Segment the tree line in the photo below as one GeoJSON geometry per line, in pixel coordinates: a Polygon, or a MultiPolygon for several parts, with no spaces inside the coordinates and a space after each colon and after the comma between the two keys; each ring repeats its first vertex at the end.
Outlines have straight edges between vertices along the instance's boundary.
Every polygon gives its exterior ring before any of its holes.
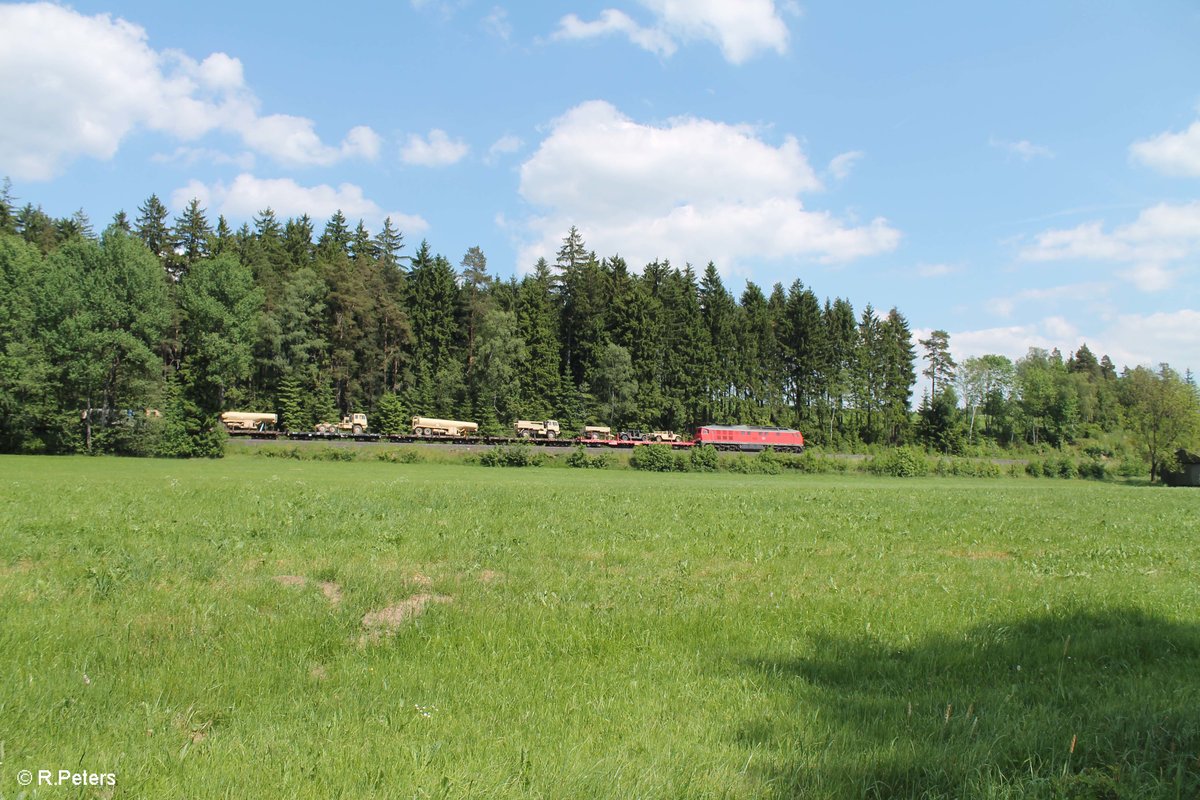
{"type": "Polygon", "coordinates": [[[700,271],[659,260],[633,269],[618,254],[598,259],[572,227],[552,262],[540,259],[525,276],[500,279],[489,273],[485,253],[473,246],[456,266],[423,241],[412,251],[389,218],[376,233],[336,212],[320,229],[308,215],[281,220],[268,208],[235,230],[220,216],[213,225],[196,199],[173,219],[159,198],[151,194],[132,219],[120,211],[99,235],[83,211],[55,220],[31,204],[18,206],[6,182],[0,198],[0,447],[7,452],[107,451],[211,456],[221,449],[218,413],[231,408],[279,412],[281,428],[303,430],[353,411],[368,412],[375,430],[400,433],[412,414],[470,419],[498,434],[518,418],[559,418],[566,430],[592,424],[686,431],[714,422],[800,427],[811,442],[837,447],[922,442],[947,451],[982,436],[1004,443],[1069,441],[1090,424],[1107,430],[1125,423],[1120,380],[1107,357],[1097,362],[1084,347],[1069,359],[1034,351],[1015,364],[998,355],[958,365],[949,356],[949,337],[922,341],[932,385],[916,415],[910,412],[919,361],[904,314],[819,297],[800,280],[766,290],[749,281],[739,296],[727,290],[713,262],[700,271]],[[161,420],[128,412],[159,409],[161,420]]]}

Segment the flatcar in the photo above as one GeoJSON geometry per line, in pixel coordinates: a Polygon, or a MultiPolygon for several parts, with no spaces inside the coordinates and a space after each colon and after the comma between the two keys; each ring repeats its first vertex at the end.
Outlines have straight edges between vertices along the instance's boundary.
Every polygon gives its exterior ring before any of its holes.
{"type": "Polygon", "coordinates": [[[699,445],[709,444],[719,450],[734,451],[761,451],[769,447],[778,452],[788,452],[799,453],[803,451],[805,444],[802,433],[796,430],[777,427],[729,425],[709,425],[699,428],[694,444],[699,445]]]}

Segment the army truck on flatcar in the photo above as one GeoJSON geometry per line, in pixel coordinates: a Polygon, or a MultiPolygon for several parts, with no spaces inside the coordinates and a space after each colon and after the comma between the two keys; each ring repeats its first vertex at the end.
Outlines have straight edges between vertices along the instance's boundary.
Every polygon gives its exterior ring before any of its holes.
{"type": "Polygon", "coordinates": [[[656,442],[680,442],[681,438],[680,435],[671,431],[653,431],[647,436],[652,440],[656,442]]]}
{"type": "Polygon", "coordinates": [[[449,420],[414,416],[411,422],[413,435],[417,437],[463,437],[476,435],[478,431],[478,424],[473,422],[449,420]]]}
{"type": "Polygon", "coordinates": [[[555,420],[536,421],[518,420],[514,423],[515,434],[522,438],[556,439],[560,432],[560,424],[555,420]]]}
{"type": "Polygon", "coordinates": [[[314,428],[319,433],[333,434],[338,433],[350,433],[357,435],[364,433],[368,430],[367,416],[362,413],[352,413],[351,415],[342,417],[341,421],[336,423],[324,422],[318,423],[314,428]]]}
{"type": "Polygon", "coordinates": [[[612,439],[612,429],[608,426],[584,426],[582,433],[582,439],[589,440],[595,441],[600,440],[608,440],[612,439]]]}

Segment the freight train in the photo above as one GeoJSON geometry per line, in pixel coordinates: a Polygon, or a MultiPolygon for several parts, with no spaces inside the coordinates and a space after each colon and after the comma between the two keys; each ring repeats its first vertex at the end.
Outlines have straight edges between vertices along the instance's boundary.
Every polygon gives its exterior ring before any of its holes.
{"type": "MultiPolygon", "coordinates": [[[[264,425],[252,428],[226,424],[229,435],[261,439],[274,439],[408,443],[476,444],[494,445],[528,442],[532,436],[545,446],[574,446],[628,448],[646,444],[659,443],[680,449],[708,444],[721,451],[757,452],[770,448],[777,452],[802,453],[805,447],[804,436],[797,430],[769,426],[711,425],[700,427],[693,439],[685,439],[669,431],[614,431],[606,426],[588,426],[576,437],[559,437],[560,425],[555,420],[535,421],[520,420],[514,424],[515,437],[479,436],[477,423],[414,416],[409,434],[382,434],[369,432],[364,415],[354,414],[354,429],[334,429],[326,425],[318,425],[317,430],[300,432],[269,429],[264,425]]],[[[226,412],[240,418],[253,416],[252,412],[226,412]]]]}

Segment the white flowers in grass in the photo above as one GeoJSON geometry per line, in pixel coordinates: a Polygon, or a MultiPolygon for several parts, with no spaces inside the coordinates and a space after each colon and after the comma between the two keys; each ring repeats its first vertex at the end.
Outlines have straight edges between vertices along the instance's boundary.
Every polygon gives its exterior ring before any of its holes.
{"type": "Polygon", "coordinates": [[[428,706],[414,705],[415,711],[423,718],[431,718],[434,712],[436,712],[437,708],[433,706],[428,706]]]}

